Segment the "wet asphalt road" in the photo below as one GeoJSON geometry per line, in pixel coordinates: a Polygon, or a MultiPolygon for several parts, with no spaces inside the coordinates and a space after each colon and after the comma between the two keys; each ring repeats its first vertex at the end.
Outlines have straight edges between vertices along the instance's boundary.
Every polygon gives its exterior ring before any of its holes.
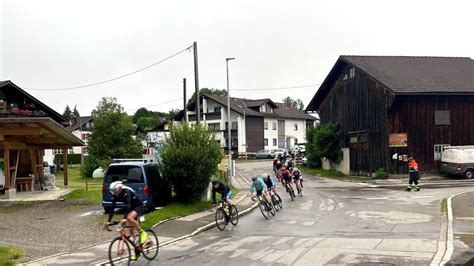
{"type": "MultiPolygon", "coordinates": [[[[160,253],[157,263],[169,265],[259,265],[263,264],[280,265],[362,264],[367,265],[429,265],[438,251],[438,243],[443,217],[440,211],[440,200],[455,193],[473,190],[472,184],[428,186],[418,192],[404,192],[403,187],[389,186],[382,188],[305,176],[304,195],[291,202],[287,194],[280,190],[284,200],[284,209],[269,220],[265,220],[258,209],[242,219],[236,227],[229,226],[224,232],[213,229],[200,235],[163,248],[160,253]]],[[[252,175],[271,170],[268,162],[239,164],[239,171],[248,177],[252,175]]]]}

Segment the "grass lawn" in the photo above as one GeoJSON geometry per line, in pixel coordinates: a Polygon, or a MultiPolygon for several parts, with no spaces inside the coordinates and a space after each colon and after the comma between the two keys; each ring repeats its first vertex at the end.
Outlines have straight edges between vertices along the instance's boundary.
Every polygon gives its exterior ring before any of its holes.
{"type": "MultiPolygon", "coordinates": [[[[85,178],[81,177],[79,168],[68,168],[68,189],[74,189],[74,191],[69,194],[65,196],[65,200],[76,201],[85,201],[90,204],[97,204],[101,203],[102,199],[102,186],[103,180],[101,179],[85,178]]],[[[56,176],[56,186],[60,188],[64,188],[64,184],[63,179],[64,177],[63,172],[57,172],[53,174],[56,176]]]]}
{"type": "Polygon", "coordinates": [[[11,265],[15,265],[20,258],[24,255],[24,251],[21,249],[5,246],[0,246],[0,265],[10,266],[11,265]]]}
{"type": "Polygon", "coordinates": [[[298,165],[298,169],[299,169],[304,173],[312,175],[317,175],[325,178],[332,179],[349,182],[368,182],[374,179],[367,177],[351,176],[347,176],[340,172],[335,170],[326,170],[319,168],[313,168],[306,166],[298,165]]]}
{"type": "Polygon", "coordinates": [[[150,228],[159,222],[168,219],[175,217],[181,217],[192,214],[200,212],[208,209],[212,207],[211,202],[200,201],[193,203],[183,203],[173,202],[163,207],[163,208],[147,214],[145,216],[145,221],[143,224],[145,228],[150,228]]]}
{"type": "Polygon", "coordinates": [[[448,212],[447,203],[447,198],[443,198],[440,203],[440,210],[442,214],[446,214],[448,212]]]}

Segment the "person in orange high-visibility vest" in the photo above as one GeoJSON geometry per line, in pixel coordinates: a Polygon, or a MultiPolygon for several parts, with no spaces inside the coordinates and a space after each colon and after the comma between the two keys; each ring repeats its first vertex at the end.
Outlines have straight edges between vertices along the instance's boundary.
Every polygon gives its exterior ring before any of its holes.
{"type": "Polygon", "coordinates": [[[411,157],[410,156],[408,165],[409,169],[409,184],[406,189],[406,191],[411,191],[413,187],[413,183],[414,185],[415,191],[420,191],[419,181],[420,177],[419,172],[419,168],[418,164],[415,159],[416,158],[411,157]]]}

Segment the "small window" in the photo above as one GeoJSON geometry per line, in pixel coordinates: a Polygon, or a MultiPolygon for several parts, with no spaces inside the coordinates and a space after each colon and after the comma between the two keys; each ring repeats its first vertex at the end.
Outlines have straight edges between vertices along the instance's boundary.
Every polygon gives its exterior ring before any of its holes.
{"type": "Polygon", "coordinates": [[[221,107],[214,107],[214,113],[220,113],[221,111],[221,107]]]}
{"type": "Polygon", "coordinates": [[[264,140],[264,146],[268,146],[268,140],[266,137],[264,140]]]}
{"type": "Polygon", "coordinates": [[[267,130],[268,130],[268,122],[264,122],[264,129],[267,130]]]}
{"type": "Polygon", "coordinates": [[[277,139],[275,138],[273,138],[273,146],[277,146],[277,139]]]}
{"type": "Polygon", "coordinates": [[[275,122],[272,123],[273,130],[277,130],[277,123],[275,122]]]}
{"type": "Polygon", "coordinates": [[[294,131],[297,131],[298,129],[298,124],[295,123],[294,126],[294,131]]]}
{"type": "Polygon", "coordinates": [[[298,139],[296,137],[294,140],[294,145],[297,145],[298,143],[298,139]]]}
{"type": "Polygon", "coordinates": [[[355,76],[355,68],[350,68],[349,73],[349,78],[354,78],[355,76]]]}
{"type": "Polygon", "coordinates": [[[444,149],[450,144],[435,144],[434,147],[434,160],[436,161],[440,161],[442,159],[442,155],[444,151],[444,149]]]}
{"type": "Polygon", "coordinates": [[[437,110],[434,115],[435,117],[435,125],[450,125],[450,111],[448,110],[437,110]]]}

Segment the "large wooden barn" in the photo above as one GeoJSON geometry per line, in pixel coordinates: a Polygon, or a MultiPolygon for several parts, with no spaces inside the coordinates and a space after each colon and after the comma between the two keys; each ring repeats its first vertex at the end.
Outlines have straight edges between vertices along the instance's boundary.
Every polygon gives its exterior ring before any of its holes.
{"type": "Polygon", "coordinates": [[[65,127],[70,125],[68,120],[20,88],[10,81],[0,81],[0,182],[0,190],[4,195],[1,197],[14,197],[17,191],[29,191],[34,190],[35,184],[39,184],[42,180],[43,176],[43,157],[45,149],[63,149],[65,165],[64,170],[64,183],[67,187],[67,150],[75,146],[81,146],[85,144],[82,141],[70,133],[65,127]]]}
{"type": "Polygon", "coordinates": [[[469,58],[437,57],[375,56],[340,56],[306,109],[319,113],[322,124],[330,122],[339,124],[344,137],[340,146],[346,154],[344,162],[350,173],[363,175],[372,173],[379,168],[386,168],[390,174],[402,174],[407,172],[407,156],[415,156],[423,172],[439,172],[441,154],[445,145],[474,145],[474,61],[469,58]]]}

